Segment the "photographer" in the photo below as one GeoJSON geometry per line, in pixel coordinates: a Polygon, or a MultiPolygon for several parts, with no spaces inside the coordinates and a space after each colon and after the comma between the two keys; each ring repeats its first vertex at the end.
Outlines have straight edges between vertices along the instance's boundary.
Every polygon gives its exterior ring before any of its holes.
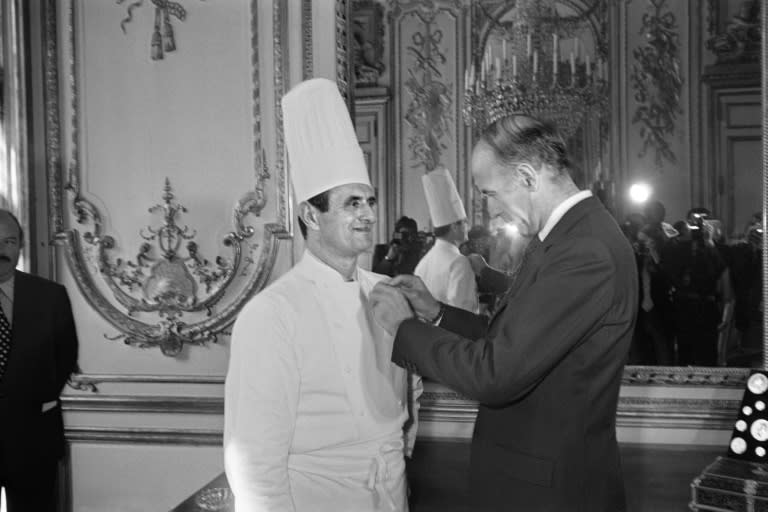
{"type": "Polygon", "coordinates": [[[415,220],[404,215],[396,222],[392,240],[387,244],[378,244],[374,250],[372,271],[392,277],[402,274],[412,275],[422,255],[424,245],[418,234],[418,227],[415,220]]]}
{"type": "Polygon", "coordinates": [[[675,243],[668,244],[664,249],[661,264],[672,284],[672,305],[675,321],[678,355],[677,365],[714,366],[718,364],[718,340],[720,328],[729,321],[728,317],[732,311],[730,279],[726,264],[715,244],[713,238],[717,222],[709,220],[706,212],[701,212],[694,209],[690,213],[688,222],[675,243]]]}

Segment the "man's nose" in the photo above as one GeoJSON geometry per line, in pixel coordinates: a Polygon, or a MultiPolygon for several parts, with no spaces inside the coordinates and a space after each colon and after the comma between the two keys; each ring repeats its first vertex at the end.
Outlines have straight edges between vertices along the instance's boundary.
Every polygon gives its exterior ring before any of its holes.
{"type": "Polygon", "coordinates": [[[360,210],[359,218],[369,223],[375,223],[377,219],[376,210],[375,212],[375,207],[368,204],[365,204],[360,210]]]}

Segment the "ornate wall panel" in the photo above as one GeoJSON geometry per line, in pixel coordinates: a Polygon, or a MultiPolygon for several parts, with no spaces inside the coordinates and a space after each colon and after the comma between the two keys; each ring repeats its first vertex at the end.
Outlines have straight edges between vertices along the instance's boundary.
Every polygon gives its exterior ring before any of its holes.
{"type": "MultiPolygon", "coordinates": [[[[155,3],[132,9],[130,25],[121,30],[127,11],[123,5],[92,0],[75,0],[62,4],[49,3],[47,26],[47,97],[51,223],[70,272],[62,280],[81,291],[73,300],[81,341],[80,364],[86,374],[180,374],[179,361],[192,362],[193,372],[223,375],[228,352],[215,344],[227,340],[228,330],[242,305],[267,283],[276,260],[279,239],[288,236],[288,196],[284,170],[279,99],[282,92],[282,4],[185,2],[184,24],[174,23],[176,38],[172,45],[162,21],[158,33],[155,3]],[[263,97],[260,84],[273,83],[269,96],[263,97]],[[58,13],[58,38],[51,34],[58,13]],[[126,345],[153,349],[148,351],[129,350],[126,345]],[[261,50],[266,34],[273,42],[261,50]],[[62,149],[61,166],[54,156],[62,149]],[[176,359],[156,357],[161,352],[176,359]],[[165,58],[158,58],[160,44],[165,58]]],[[[87,375],[78,381],[89,384],[87,375]]]]}
{"type": "Polygon", "coordinates": [[[393,120],[395,137],[395,183],[397,200],[395,218],[403,214],[407,204],[407,215],[415,218],[421,228],[429,226],[429,216],[423,193],[421,176],[439,165],[445,166],[452,173],[467,206],[471,205],[471,182],[467,172],[465,130],[461,117],[461,101],[462,81],[466,60],[467,27],[469,12],[469,3],[445,0],[433,2],[394,0],[388,6],[388,16],[391,35],[391,66],[395,111],[393,120]]]}

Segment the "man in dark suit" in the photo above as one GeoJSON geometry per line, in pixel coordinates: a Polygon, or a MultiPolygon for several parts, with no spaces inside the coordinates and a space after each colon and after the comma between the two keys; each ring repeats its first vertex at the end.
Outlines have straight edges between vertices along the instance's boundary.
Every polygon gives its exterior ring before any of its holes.
{"type": "Polygon", "coordinates": [[[472,443],[470,487],[474,510],[540,512],[616,512],[625,510],[624,488],[615,429],[616,408],[623,369],[631,341],[638,303],[637,273],[632,249],[608,211],[589,191],[579,191],[570,176],[571,167],[564,142],[552,126],[524,116],[510,116],[494,123],[484,131],[471,156],[475,185],[488,199],[489,214],[516,225],[522,235],[532,239],[520,267],[490,320],[435,302],[418,279],[403,275],[375,288],[370,298],[376,320],[395,337],[392,360],[480,402],[472,443]]]}
{"type": "Polygon", "coordinates": [[[8,512],[46,512],[56,510],[55,487],[58,463],[64,452],[64,431],[59,396],[70,374],[77,369],[78,342],[69,299],[65,287],[48,280],[15,270],[23,240],[23,231],[17,219],[8,211],[0,209],[0,305],[2,309],[0,321],[0,486],[5,489],[8,512]]]}

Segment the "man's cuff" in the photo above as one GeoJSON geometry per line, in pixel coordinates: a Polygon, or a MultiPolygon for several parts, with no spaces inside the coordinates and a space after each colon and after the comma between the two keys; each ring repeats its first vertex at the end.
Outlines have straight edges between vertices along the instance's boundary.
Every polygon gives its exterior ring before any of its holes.
{"type": "Polygon", "coordinates": [[[429,323],[435,326],[439,325],[444,315],[446,306],[443,302],[439,302],[440,307],[438,312],[436,316],[434,318],[425,320],[429,323]]]}

